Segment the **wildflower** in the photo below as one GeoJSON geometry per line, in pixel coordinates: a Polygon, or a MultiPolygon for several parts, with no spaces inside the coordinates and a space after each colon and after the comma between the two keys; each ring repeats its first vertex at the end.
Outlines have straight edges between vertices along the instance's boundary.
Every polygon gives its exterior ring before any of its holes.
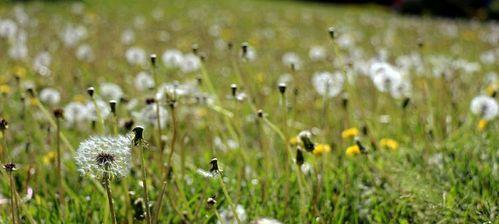
{"type": "Polygon", "coordinates": [[[27,72],[25,68],[20,66],[17,66],[12,69],[13,74],[18,78],[22,79],[26,77],[27,72]]]}
{"type": "Polygon", "coordinates": [[[315,155],[319,156],[323,154],[327,153],[331,151],[331,149],[330,145],[326,144],[317,144],[312,152],[315,155]]]}
{"type": "Polygon", "coordinates": [[[77,102],[71,102],[64,107],[65,114],[64,115],[66,120],[71,123],[76,123],[81,122],[86,119],[88,113],[88,109],[87,108],[84,104],[77,102]]]}
{"type": "Polygon", "coordinates": [[[129,64],[134,65],[145,65],[147,61],[146,54],[145,50],[141,48],[137,47],[131,47],[126,51],[125,56],[129,64]]]}
{"type": "Polygon", "coordinates": [[[201,66],[201,61],[198,56],[195,55],[191,53],[190,54],[184,55],[182,60],[180,64],[180,69],[183,71],[181,72],[187,73],[197,71],[201,66]]]}
{"type": "Polygon", "coordinates": [[[207,203],[207,207],[210,208],[214,206],[217,202],[215,199],[215,196],[211,197],[209,197],[206,202],[207,203]]]}
{"type": "MultiPolygon", "coordinates": [[[[156,107],[157,109],[157,104],[153,103],[155,104],[150,104],[143,108],[139,113],[135,112],[131,114],[134,116],[139,122],[140,120],[139,124],[149,124],[154,126],[155,128],[157,125],[157,114],[156,107]]],[[[167,122],[168,114],[167,110],[164,107],[160,106],[159,108],[160,124],[160,128],[164,128],[167,122]]]]}
{"type": "Polygon", "coordinates": [[[173,49],[167,49],[162,55],[162,60],[164,65],[168,67],[174,68],[179,67],[183,60],[183,54],[179,50],[173,49]]]}
{"type": "Polygon", "coordinates": [[[134,83],[137,90],[142,91],[147,90],[153,88],[155,84],[154,81],[154,80],[150,74],[146,72],[143,71],[139,73],[136,76],[134,83]]]}
{"type": "Polygon", "coordinates": [[[129,45],[133,43],[135,39],[135,33],[130,29],[125,29],[121,35],[121,43],[125,45],[129,45]]]}
{"type": "Polygon", "coordinates": [[[314,144],[311,140],[311,136],[312,136],[311,132],[307,131],[301,131],[298,136],[301,142],[302,142],[305,149],[310,152],[310,151],[314,150],[314,144]]]}
{"type": "Polygon", "coordinates": [[[109,100],[115,100],[117,101],[121,99],[124,94],[120,86],[116,84],[108,82],[105,82],[100,84],[100,94],[104,99],[109,100]]]}
{"type": "Polygon", "coordinates": [[[383,147],[393,150],[397,150],[399,146],[398,142],[392,139],[388,138],[382,138],[380,141],[380,146],[383,147]]]}
{"type": "Polygon", "coordinates": [[[54,161],[56,157],[56,152],[54,151],[50,151],[44,155],[42,159],[43,163],[46,165],[52,164],[54,161]]]}
{"type": "Polygon", "coordinates": [[[287,66],[292,67],[295,69],[300,69],[302,63],[300,58],[296,53],[292,52],[286,52],[282,57],[282,63],[287,66]]]}
{"type": "Polygon", "coordinates": [[[260,218],[250,223],[253,224],[281,224],[283,223],[275,219],[269,218],[260,218]]]}
{"type": "Polygon", "coordinates": [[[49,68],[51,64],[52,60],[51,54],[45,51],[40,53],[34,58],[33,67],[33,69],[39,74],[43,76],[47,76],[50,75],[50,70],[49,68]]]}
{"type": "Polygon", "coordinates": [[[86,62],[90,62],[93,61],[94,58],[94,54],[92,49],[90,45],[88,44],[81,44],[76,50],[75,55],[78,60],[86,62]]]}
{"type": "Polygon", "coordinates": [[[101,136],[94,136],[87,139],[81,143],[76,153],[75,159],[80,171],[83,175],[87,175],[93,178],[101,178],[106,176],[119,178],[127,175],[130,168],[131,150],[132,139],[131,136],[120,136],[113,137],[101,136]]]}
{"type": "Polygon", "coordinates": [[[487,120],[491,120],[497,116],[499,112],[499,107],[497,103],[494,98],[488,96],[482,95],[483,96],[478,96],[473,99],[470,106],[471,112],[478,115],[483,119],[487,120]]]}
{"type": "Polygon", "coordinates": [[[359,135],[359,130],[356,128],[351,128],[344,130],[341,134],[342,138],[347,139],[347,138],[351,138],[355,137],[359,135]]]}
{"type": "Polygon", "coordinates": [[[483,131],[487,126],[488,125],[488,121],[484,119],[480,119],[480,121],[478,123],[477,127],[479,131],[483,131]]]}
{"type": "MultiPolygon", "coordinates": [[[[220,212],[221,219],[225,220],[221,223],[231,224],[233,223],[237,223],[237,221],[231,209],[225,209],[220,212]]],[[[244,222],[242,223],[246,222],[247,216],[246,212],[243,206],[238,204],[235,209],[237,214],[237,217],[239,217],[239,221],[244,222]]],[[[219,223],[221,222],[216,222],[219,223]]]]}
{"type": "Polygon", "coordinates": [[[50,105],[57,105],[60,101],[60,93],[56,89],[50,88],[45,88],[40,91],[39,97],[41,101],[50,105]]]}
{"type": "Polygon", "coordinates": [[[293,146],[298,145],[300,142],[300,140],[298,136],[296,136],[289,139],[289,144],[293,146]]]}
{"type": "Polygon", "coordinates": [[[310,48],[309,52],[309,56],[312,61],[318,61],[323,60],[325,59],[327,55],[326,54],[326,49],[324,47],[320,46],[314,46],[310,48]]]}
{"type": "Polygon", "coordinates": [[[4,164],[3,168],[8,172],[12,172],[16,170],[17,170],[16,165],[13,163],[7,163],[5,164],[4,164]]]}
{"type": "Polygon", "coordinates": [[[499,90],[499,82],[495,83],[493,83],[488,86],[487,85],[486,91],[488,96],[494,97],[497,93],[499,90]]]}
{"type": "Polygon", "coordinates": [[[9,85],[7,85],[3,84],[5,85],[0,85],[0,94],[5,94],[5,95],[10,93],[11,91],[11,89],[9,85]]]}
{"type": "Polygon", "coordinates": [[[328,72],[318,72],[314,74],[312,81],[313,86],[320,95],[328,97],[334,97],[338,95],[341,91],[343,87],[344,81],[344,80],[342,76],[339,72],[333,74],[328,72]]]}
{"type": "Polygon", "coordinates": [[[357,155],[360,154],[361,150],[360,152],[360,149],[358,145],[352,145],[354,146],[349,146],[346,150],[346,155],[351,156],[357,155]]]}

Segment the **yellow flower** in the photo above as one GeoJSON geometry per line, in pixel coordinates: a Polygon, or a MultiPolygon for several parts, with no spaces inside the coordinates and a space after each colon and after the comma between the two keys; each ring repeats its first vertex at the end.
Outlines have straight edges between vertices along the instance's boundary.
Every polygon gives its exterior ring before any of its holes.
{"type": "Polygon", "coordinates": [[[492,96],[495,92],[499,91],[499,83],[493,83],[489,85],[486,89],[487,95],[492,96]]]}
{"type": "Polygon", "coordinates": [[[344,138],[345,139],[354,137],[358,136],[359,132],[360,131],[356,128],[351,128],[344,130],[341,134],[342,138],[344,138]]]}
{"type": "Polygon", "coordinates": [[[299,136],[294,136],[296,137],[292,137],[289,141],[289,144],[293,146],[298,145],[300,142],[299,138],[297,137],[299,136]]]}
{"type": "Polygon", "coordinates": [[[312,152],[313,154],[318,156],[331,151],[331,147],[327,144],[317,144],[312,152]]]}
{"type": "Polygon", "coordinates": [[[40,103],[38,99],[36,98],[30,98],[30,102],[29,100],[31,106],[36,106],[40,103]]]}
{"type": "Polygon", "coordinates": [[[200,108],[196,110],[196,116],[199,117],[203,117],[207,115],[208,113],[208,111],[204,108],[200,108]]]}
{"type": "Polygon", "coordinates": [[[42,159],[44,164],[46,165],[51,164],[54,160],[56,156],[56,152],[54,151],[50,151],[44,155],[42,159]]]}
{"type": "Polygon", "coordinates": [[[481,119],[478,124],[477,127],[479,131],[483,131],[487,126],[488,125],[488,121],[484,119],[481,119]]]}
{"type": "Polygon", "coordinates": [[[25,68],[20,66],[17,66],[13,68],[13,71],[14,75],[20,78],[21,78],[21,79],[26,77],[26,70],[25,68]]]}
{"type": "Polygon", "coordinates": [[[382,148],[383,147],[393,150],[394,150],[398,149],[399,145],[398,142],[392,139],[388,138],[384,138],[380,140],[380,144],[382,148]]]}
{"type": "Polygon", "coordinates": [[[360,154],[360,148],[356,145],[355,145],[348,147],[346,150],[346,155],[350,156],[354,156],[355,155],[360,154]]]}
{"type": "Polygon", "coordinates": [[[74,96],[73,99],[74,101],[82,103],[86,102],[86,97],[80,94],[78,94],[74,96]]]}
{"type": "Polygon", "coordinates": [[[11,90],[10,86],[6,85],[0,85],[0,94],[8,94],[12,91],[11,90]]]}

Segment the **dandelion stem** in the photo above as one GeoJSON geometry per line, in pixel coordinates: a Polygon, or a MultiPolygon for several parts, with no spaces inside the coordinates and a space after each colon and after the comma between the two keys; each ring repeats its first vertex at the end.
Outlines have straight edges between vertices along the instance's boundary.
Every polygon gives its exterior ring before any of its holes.
{"type": "Polygon", "coordinates": [[[142,174],[142,178],[144,193],[144,198],[146,206],[146,219],[147,219],[149,224],[153,223],[152,222],[149,204],[149,200],[147,184],[147,175],[145,166],[144,151],[143,153],[144,149],[142,146],[142,149],[138,150],[140,151],[141,164],[142,174]]]}
{"type": "Polygon", "coordinates": [[[63,208],[62,207],[64,204],[63,186],[62,181],[63,181],[62,176],[61,154],[60,145],[60,119],[56,117],[56,142],[57,160],[57,164],[56,166],[57,172],[59,199],[59,214],[62,221],[63,212],[63,208]]]}
{"type": "Polygon", "coordinates": [[[109,184],[110,180],[110,178],[108,174],[106,173],[103,179],[103,184],[106,190],[108,201],[108,203],[111,215],[112,222],[113,224],[117,224],[115,212],[113,202],[112,195],[109,184]]]}
{"type": "Polygon", "coordinates": [[[219,182],[225,196],[228,202],[230,207],[231,207],[232,212],[235,218],[237,223],[240,224],[241,224],[241,222],[237,213],[236,208],[234,204],[231,199],[230,195],[229,195],[224,182],[221,174],[220,174],[216,176],[218,176],[218,178],[219,182]]]}
{"type": "Polygon", "coordinates": [[[12,220],[13,224],[16,224],[17,222],[16,209],[16,201],[15,184],[13,179],[13,175],[11,171],[8,172],[9,178],[9,182],[11,190],[11,199],[10,197],[11,203],[11,210],[12,220]]]}

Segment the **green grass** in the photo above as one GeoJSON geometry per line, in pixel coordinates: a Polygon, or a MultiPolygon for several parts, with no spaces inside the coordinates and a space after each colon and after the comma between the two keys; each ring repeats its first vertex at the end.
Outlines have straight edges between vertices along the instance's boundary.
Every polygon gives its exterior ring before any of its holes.
{"type": "MultiPolygon", "coordinates": [[[[0,96],[0,117],[9,121],[1,146],[6,155],[0,159],[0,163],[14,162],[18,168],[13,174],[20,199],[26,196],[27,189],[33,189],[33,196],[18,202],[19,218],[26,223],[111,223],[106,194],[100,183],[78,172],[74,157],[80,143],[92,135],[113,135],[114,120],[108,116],[101,131],[85,121],[73,127],[62,121],[61,132],[68,142],[61,141],[64,203],[59,202],[55,154],[57,141],[52,110],[74,101],[88,101],[87,88],[94,85],[98,96],[101,82],[114,82],[122,88],[128,100],[137,99],[136,109],[128,110],[125,103],[118,102],[119,133],[125,134],[124,121],[134,118],[133,114],[145,106],[145,99],[154,97],[156,90],[137,91],[134,86],[134,76],[141,71],[151,71],[150,65],[134,66],[128,64],[124,55],[129,46],[120,43],[121,35],[125,28],[135,30],[135,45],[158,55],[157,78],[159,82],[202,82],[196,88],[215,99],[213,104],[197,103],[193,96],[176,98],[176,141],[172,143],[171,101],[164,100],[160,102],[169,112],[168,124],[160,130],[165,148],[158,149],[158,129],[151,125],[144,126],[145,160],[149,198],[154,213],[161,193],[166,169],[160,165],[172,165],[173,170],[164,187],[165,192],[160,214],[156,214],[160,223],[217,223],[216,211],[231,210],[230,201],[246,210],[246,224],[265,216],[288,223],[497,223],[499,196],[497,118],[490,121],[484,131],[476,129],[480,118],[470,112],[470,101],[491,85],[485,79],[487,72],[499,71],[499,63],[486,64],[479,59],[482,53],[499,47],[498,43],[484,41],[484,37],[498,37],[498,23],[404,17],[375,6],[343,6],[284,1],[180,1],[86,1],[84,13],[78,16],[71,13],[72,4],[65,2],[48,3],[32,2],[22,5],[32,24],[24,28],[28,35],[29,60],[19,61],[9,58],[7,53],[0,54],[0,85],[11,89],[0,96]],[[367,76],[356,75],[353,82],[344,86],[343,93],[348,93],[348,108],[342,107],[342,95],[329,99],[325,105],[311,83],[313,73],[320,71],[356,71],[350,67],[374,57],[381,48],[388,52],[387,62],[394,64],[399,56],[414,53],[422,57],[421,70],[411,69],[408,75],[412,84],[409,107],[402,109],[403,99],[395,99],[388,94],[379,92],[367,76]],[[160,60],[165,49],[176,48],[187,54],[195,43],[205,57],[204,70],[188,73],[165,67],[160,60]],[[88,63],[75,59],[75,49],[64,47],[58,35],[68,23],[87,27],[88,36],[80,42],[92,46],[95,60],[88,63]],[[314,143],[330,144],[332,151],[318,156],[304,151],[305,162],[310,168],[309,172],[300,171],[295,163],[296,146],[286,143],[303,130],[312,130],[314,143]],[[27,70],[20,80],[33,82],[37,93],[47,86],[61,91],[61,103],[53,106],[37,102],[17,82],[15,68],[27,70]],[[471,74],[455,67],[467,63],[461,61],[451,66],[449,79],[431,76],[437,66],[429,62],[435,55],[478,63],[481,70],[471,74]],[[341,138],[341,132],[347,128],[368,129],[368,135],[359,134],[359,140],[368,150],[367,154],[347,156],[344,150],[355,144],[353,138],[341,138]],[[32,67],[32,58],[41,51],[49,51],[52,57],[51,76],[41,77],[32,67]],[[197,169],[209,170],[212,157],[217,157],[227,193],[218,179],[202,177],[197,169]],[[289,73],[295,78],[287,87],[286,95],[289,106],[283,111],[277,80],[283,73],[289,73]],[[336,27],[338,37],[352,35],[355,44],[339,49],[327,32],[329,27],[336,27]],[[304,62],[299,70],[292,70],[280,61],[285,52],[296,52],[304,62]],[[257,51],[257,60],[249,62],[241,60],[239,46],[246,41],[257,51]],[[308,57],[308,49],[315,44],[327,49],[327,59],[313,62],[308,57]],[[232,82],[247,94],[247,99],[239,103],[230,98],[232,82]],[[397,150],[390,150],[380,146],[381,138],[392,138],[400,144],[397,150]],[[215,48],[217,39],[234,43],[233,50],[215,48]],[[234,148],[219,149],[216,138],[225,143],[236,142],[234,148]],[[220,37],[211,36],[209,30],[215,23],[220,25],[220,37]],[[353,48],[362,50],[363,57],[348,57],[353,48]],[[207,207],[206,200],[215,195],[216,209],[207,207]],[[164,14],[160,20],[153,19],[152,13],[156,8],[164,14]],[[445,35],[447,29],[456,28],[456,36],[445,35]],[[143,25],[133,26],[137,16],[144,20],[143,25]],[[382,115],[390,116],[389,123],[379,122],[382,115]],[[257,118],[257,109],[263,109],[264,118],[257,118]],[[160,34],[167,31],[168,40],[161,41],[160,34]],[[176,149],[168,164],[172,144],[176,149]]],[[[143,198],[140,147],[132,149],[132,167],[128,177],[113,180],[111,186],[118,223],[124,223],[135,213],[128,206],[127,190],[135,192],[131,198],[143,198]]],[[[0,223],[11,223],[10,189],[7,172],[2,169],[0,183],[0,223]]],[[[16,4],[1,2],[0,19],[13,18],[16,4]]],[[[10,46],[8,40],[0,39],[0,51],[7,52],[10,46]]]]}

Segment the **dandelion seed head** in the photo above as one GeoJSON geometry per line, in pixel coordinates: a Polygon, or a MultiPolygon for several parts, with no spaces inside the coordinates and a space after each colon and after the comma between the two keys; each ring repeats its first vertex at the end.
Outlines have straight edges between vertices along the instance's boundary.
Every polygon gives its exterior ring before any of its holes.
{"type": "Polygon", "coordinates": [[[324,72],[319,72],[315,73],[312,79],[312,83],[315,89],[320,95],[330,97],[334,97],[338,95],[342,90],[344,82],[344,80],[342,76],[339,72],[334,73],[324,72]]]}
{"type": "Polygon", "coordinates": [[[478,96],[474,98],[471,102],[470,108],[472,113],[480,116],[484,119],[487,120],[491,120],[495,118],[498,115],[499,111],[499,107],[497,103],[494,98],[488,96],[482,95],[483,96],[478,96]]]}
{"type": "Polygon", "coordinates": [[[109,100],[114,100],[119,101],[122,97],[124,94],[120,86],[114,83],[108,82],[104,82],[100,84],[100,94],[104,99],[109,100]]]}
{"type": "Polygon", "coordinates": [[[118,178],[126,176],[128,174],[130,167],[132,137],[120,135],[115,137],[103,136],[94,136],[89,138],[82,142],[77,150],[75,158],[78,169],[81,173],[83,175],[89,176],[93,178],[101,178],[107,175],[118,178]]]}
{"type": "Polygon", "coordinates": [[[39,96],[40,100],[43,102],[53,106],[58,104],[59,103],[61,98],[60,95],[59,91],[55,90],[57,89],[49,88],[45,88],[40,91],[39,96]]]}

